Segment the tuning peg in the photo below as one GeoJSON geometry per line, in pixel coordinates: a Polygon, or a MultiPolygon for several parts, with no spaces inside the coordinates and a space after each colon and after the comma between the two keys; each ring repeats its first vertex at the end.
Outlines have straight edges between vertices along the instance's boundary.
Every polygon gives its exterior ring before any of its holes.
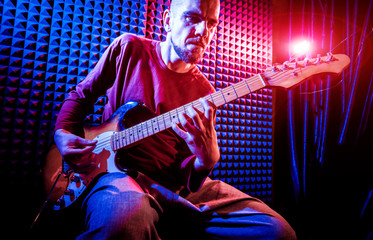
{"type": "Polygon", "coordinates": [[[297,59],[294,63],[294,69],[299,67],[299,66],[297,59]]]}
{"type": "Polygon", "coordinates": [[[329,62],[333,60],[334,58],[333,59],[333,54],[330,52],[328,52],[327,55],[327,59],[325,59],[329,62]]]}
{"type": "Polygon", "coordinates": [[[286,65],[290,62],[289,61],[285,61],[282,65],[281,69],[283,70],[287,70],[288,69],[288,65],[286,65]]]}
{"type": "Polygon", "coordinates": [[[273,64],[273,65],[266,68],[266,71],[269,71],[276,72],[280,70],[280,67],[279,69],[280,64],[276,63],[273,64]]]}
{"type": "Polygon", "coordinates": [[[317,58],[316,59],[315,64],[319,64],[321,61],[321,55],[319,54],[317,54],[317,58]]]}
{"type": "Polygon", "coordinates": [[[308,59],[307,55],[303,61],[303,65],[305,66],[308,66],[309,62],[309,57],[308,59]]]}

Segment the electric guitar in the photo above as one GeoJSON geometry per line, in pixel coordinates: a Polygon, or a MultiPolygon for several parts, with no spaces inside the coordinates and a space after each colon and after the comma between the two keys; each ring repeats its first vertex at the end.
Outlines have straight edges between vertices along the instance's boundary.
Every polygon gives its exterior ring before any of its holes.
{"type": "MultiPolygon", "coordinates": [[[[93,152],[89,157],[95,164],[84,170],[70,168],[62,159],[62,157],[55,145],[53,145],[47,155],[45,165],[43,171],[43,176],[45,184],[45,189],[49,194],[49,200],[53,202],[56,210],[62,209],[72,204],[94,180],[99,175],[108,172],[120,172],[124,170],[117,161],[116,153],[119,149],[128,148],[146,138],[171,127],[172,122],[179,122],[178,117],[180,113],[185,113],[187,108],[191,105],[203,113],[203,108],[199,101],[197,100],[190,103],[132,126],[123,126],[123,120],[131,118],[131,115],[148,110],[136,102],[129,102],[124,105],[115,112],[110,120],[98,127],[84,128],[85,138],[90,139],[95,139],[98,141],[93,152]]],[[[253,76],[247,79],[229,86],[221,90],[203,97],[218,107],[265,87],[274,86],[289,88],[297,85],[309,78],[321,74],[337,74],[341,72],[349,65],[350,61],[349,57],[343,54],[329,55],[296,62],[286,62],[282,65],[271,67],[264,72],[253,76]]]]}

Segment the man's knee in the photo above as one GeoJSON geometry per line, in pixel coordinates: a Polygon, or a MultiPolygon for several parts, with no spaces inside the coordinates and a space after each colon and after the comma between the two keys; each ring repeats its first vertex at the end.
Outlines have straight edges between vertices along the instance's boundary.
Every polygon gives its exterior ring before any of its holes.
{"type": "Polygon", "coordinates": [[[289,223],[282,219],[280,220],[276,218],[272,218],[272,221],[271,221],[273,228],[273,239],[290,240],[296,240],[297,238],[295,232],[291,226],[290,227],[289,223]]]}
{"type": "MultiPolygon", "coordinates": [[[[139,237],[140,235],[144,237],[138,239],[147,239],[147,235],[152,235],[155,230],[155,224],[158,222],[159,218],[158,212],[154,205],[153,200],[149,195],[141,193],[133,192],[131,193],[122,193],[117,197],[126,199],[125,201],[120,203],[118,202],[113,204],[109,218],[107,219],[111,229],[115,234],[120,234],[128,237],[133,236],[139,237]]],[[[129,239],[136,239],[134,238],[126,238],[129,239]]]]}
{"type": "Polygon", "coordinates": [[[97,189],[89,198],[86,202],[86,225],[87,231],[84,235],[93,234],[98,237],[116,237],[126,239],[150,239],[151,236],[156,236],[155,224],[158,220],[161,209],[155,200],[148,194],[136,191],[118,191],[117,189],[110,187],[97,189]]]}

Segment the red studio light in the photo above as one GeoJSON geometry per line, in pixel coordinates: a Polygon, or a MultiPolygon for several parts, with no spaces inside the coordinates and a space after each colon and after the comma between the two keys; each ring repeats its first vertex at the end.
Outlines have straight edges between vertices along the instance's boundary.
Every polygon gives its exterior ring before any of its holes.
{"type": "Polygon", "coordinates": [[[293,55],[298,56],[306,55],[310,55],[311,51],[311,45],[309,41],[305,40],[302,41],[296,42],[295,42],[292,47],[293,55]]]}

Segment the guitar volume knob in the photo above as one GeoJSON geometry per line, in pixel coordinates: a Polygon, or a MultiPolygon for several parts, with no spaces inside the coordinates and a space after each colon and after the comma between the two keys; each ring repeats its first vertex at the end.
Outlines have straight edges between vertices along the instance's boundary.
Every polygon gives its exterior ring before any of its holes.
{"type": "Polygon", "coordinates": [[[64,206],[65,204],[65,200],[63,199],[58,199],[55,201],[55,205],[58,206],[64,206]]]}
{"type": "Polygon", "coordinates": [[[81,178],[78,176],[75,175],[70,178],[71,182],[77,183],[81,181],[81,178]]]}
{"type": "Polygon", "coordinates": [[[74,195],[74,191],[71,189],[66,189],[64,192],[65,195],[73,196],[74,195]]]}
{"type": "Polygon", "coordinates": [[[65,207],[65,201],[62,199],[58,199],[54,202],[53,207],[53,209],[56,210],[60,210],[65,207]]]}

